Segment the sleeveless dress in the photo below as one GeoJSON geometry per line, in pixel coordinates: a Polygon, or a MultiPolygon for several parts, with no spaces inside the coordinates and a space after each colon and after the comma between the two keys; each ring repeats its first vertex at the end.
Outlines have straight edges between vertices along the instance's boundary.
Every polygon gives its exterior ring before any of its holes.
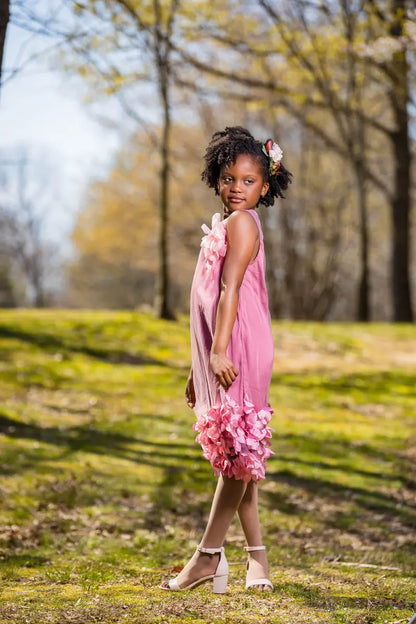
{"type": "Polygon", "coordinates": [[[210,461],[216,475],[221,474],[245,481],[265,479],[265,462],[273,453],[270,447],[271,429],[268,425],[273,411],[268,402],[268,394],[272,371],[274,352],[265,276],[265,263],[263,237],[260,221],[255,209],[246,211],[252,215],[259,229],[260,239],[259,251],[254,261],[248,265],[240,288],[237,314],[226,353],[240,373],[227,391],[218,383],[210,368],[209,361],[214,332],[222,269],[227,249],[227,219],[222,222],[220,213],[213,215],[211,231],[205,224],[201,227],[205,234],[202,239],[200,252],[191,288],[190,319],[193,378],[196,401],[194,408],[197,420],[193,427],[198,434],[195,440],[202,445],[203,456],[210,461]]]}

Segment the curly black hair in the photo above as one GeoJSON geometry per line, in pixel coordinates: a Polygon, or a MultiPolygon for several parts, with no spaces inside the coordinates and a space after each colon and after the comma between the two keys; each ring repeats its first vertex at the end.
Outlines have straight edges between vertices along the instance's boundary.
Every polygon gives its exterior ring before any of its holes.
{"type": "Polygon", "coordinates": [[[256,140],[248,130],[240,126],[233,126],[214,133],[206,150],[205,157],[206,166],[200,177],[210,188],[215,188],[215,194],[219,194],[218,182],[221,170],[224,166],[228,166],[236,162],[237,157],[241,154],[248,154],[257,159],[262,170],[264,182],[270,184],[267,193],[257,202],[266,206],[272,206],[277,197],[285,198],[282,191],[287,189],[293,175],[281,163],[277,172],[271,176],[269,169],[270,161],[263,150],[263,143],[256,140]]]}

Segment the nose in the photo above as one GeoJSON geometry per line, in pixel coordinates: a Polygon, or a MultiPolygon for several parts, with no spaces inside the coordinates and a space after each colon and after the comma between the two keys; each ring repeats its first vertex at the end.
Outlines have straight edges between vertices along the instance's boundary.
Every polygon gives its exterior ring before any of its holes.
{"type": "Polygon", "coordinates": [[[233,192],[240,192],[239,184],[237,180],[234,180],[232,185],[231,190],[233,192]]]}

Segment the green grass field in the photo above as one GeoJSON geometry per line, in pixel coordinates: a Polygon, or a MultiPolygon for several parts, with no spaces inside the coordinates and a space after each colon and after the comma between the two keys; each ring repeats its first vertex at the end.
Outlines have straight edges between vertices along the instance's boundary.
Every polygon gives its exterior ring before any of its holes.
{"type": "Polygon", "coordinates": [[[184,387],[190,360],[188,318],[166,323],[140,313],[114,312],[9,310],[0,312],[0,451],[1,455],[0,518],[0,623],[143,624],[164,623],[231,624],[248,623],[397,624],[407,622],[416,610],[416,326],[405,325],[274,322],[276,357],[270,399],[273,408],[274,454],[260,492],[261,514],[275,591],[262,595],[244,592],[243,536],[237,522],[232,527],[225,547],[232,567],[229,588],[225,596],[213,596],[208,586],[190,592],[168,593],[156,588],[161,579],[170,577],[173,566],[184,564],[200,538],[215,485],[211,468],[194,441],[193,414],[184,404],[184,387]]]}

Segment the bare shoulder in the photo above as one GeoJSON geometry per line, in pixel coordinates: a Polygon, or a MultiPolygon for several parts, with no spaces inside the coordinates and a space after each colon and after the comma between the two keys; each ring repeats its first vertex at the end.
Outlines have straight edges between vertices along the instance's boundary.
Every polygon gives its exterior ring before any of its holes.
{"type": "Polygon", "coordinates": [[[258,227],[252,215],[245,210],[235,210],[227,220],[227,227],[228,237],[232,239],[234,236],[240,238],[242,236],[251,238],[253,241],[259,236],[258,227]]]}

